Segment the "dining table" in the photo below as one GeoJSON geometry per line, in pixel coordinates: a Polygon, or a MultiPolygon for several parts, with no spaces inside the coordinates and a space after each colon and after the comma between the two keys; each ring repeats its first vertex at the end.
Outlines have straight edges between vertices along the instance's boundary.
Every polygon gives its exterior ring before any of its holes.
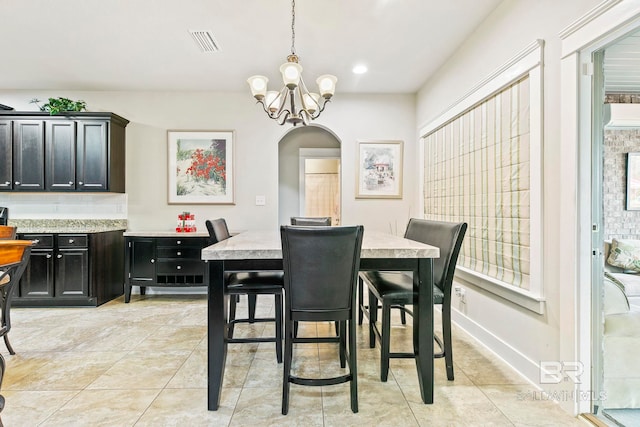
{"type": "MultiPolygon", "coordinates": [[[[225,293],[224,277],[227,272],[283,270],[281,241],[279,229],[265,231],[244,231],[222,241],[202,249],[201,258],[208,263],[208,308],[207,312],[208,330],[208,409],[213,411],[219,409],[226,360],[228,331],[227,318],[228,297],[225,293]]],[[[394,235],[365,229],[361,250],[360,271],[377,270],[413,272],[413,285],[417,292],[417,298],[413,305],[413,346],[422,401],[427,404],[433,403],[434,344],[433,297],[433,259],[440,257],[439,248],[394,235]]]]}

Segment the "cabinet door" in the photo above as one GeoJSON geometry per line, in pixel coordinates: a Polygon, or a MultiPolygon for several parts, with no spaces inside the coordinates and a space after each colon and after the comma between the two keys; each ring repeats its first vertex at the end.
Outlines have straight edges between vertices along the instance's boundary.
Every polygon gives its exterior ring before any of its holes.
{"type": "Polygon", "coordinates": [[[130,281],[141,282],[155,282],[156,275],[155,266],[155,239],[136,238],[129,241],[130,257],[130,268],[128,273],[130,281]]]}
{"type": "Polygon", "coordinates": [[[45,189],[44,180],[44,121],[15,120],[13,124],[13,156],[14,190],[24,190],[41,191],[45,189]]]}
{"type": "Polygon", "coordinates": [[[54,267],[53,250],[32,250],[29,261],[20,281],[19,294],[20,298],[29,298],[54,297],[54,267]]]}
{"type": "Polygon", "coordinates": [[[9,120],[0,120],[0,191],[4,191],[13,189],[12,160],[13,157],[12,152],[12,122],[9,120]]]}
{"type": "Polygon", "coordinates": [[[77,121],[78,130],[77,135],[77,189],[89,191],[104,191],[108,190],[108,164],[110,160],[108,157],[108,123],[104,121],[86,121],[77,121]]]}
{"type": "Polygon", "coordinates": [[[45,182],[47,190],[61,191],[70,190],[75,190],[76,170],[76,141],[75,122],[71,121],[49,120],[46,122],[45,143],[46,156],[45,167],[46,176],[45,182]]]}
{"type": "Polygon", "coordinates": [[[88,268],[88,249],[82,249],[80,250],[59,250],[56,256],[55,265],[55,293],[56,297],[69,297],[88,296],[89,292],[88,279],[89,275],[88,268]]]}

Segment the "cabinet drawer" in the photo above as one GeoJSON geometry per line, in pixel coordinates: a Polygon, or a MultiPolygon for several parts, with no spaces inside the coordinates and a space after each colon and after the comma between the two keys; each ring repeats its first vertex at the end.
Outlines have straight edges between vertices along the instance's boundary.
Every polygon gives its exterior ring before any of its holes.
{"type": "Polygon", "coordinates": [[[63,235],[58,235],[57,240],[58,248],[86,248],[88,245],[88,236],[85,234],[77,234],[79,235],[71,234],[65,234],[63,235]]]}
{"type": "Polygon", "coordinates": [[[203,239],[199,238],[187,237],[183,238],[179,237],[175,238],[157,238],[157,246],[160,247],[186,247],[186,246],[203,248],[203,239]]]}
{"type": "Polygon", "coordinates": [[[25,240],[29,240],[36,241],[36,243],[33,247],[33,249],[52,249],[54,246],[54,234],[22,234],[21,239],[25,240]]]}
{"type": "Polygon", "coordinates": [[[203,274],[205,265],[202,261],[192,260],[159,260],[156,264],[156,274],[167,274],[174,275],[178,274],[183,275],[199,275],[203,274]]]}
{"type": "Polygon", "coordinates": [[[157,254],[158,258],[173,258],[190,259],[199,260],[201,256],[201,247],[186,246],[184,247],[157,247],[157,254]]]}

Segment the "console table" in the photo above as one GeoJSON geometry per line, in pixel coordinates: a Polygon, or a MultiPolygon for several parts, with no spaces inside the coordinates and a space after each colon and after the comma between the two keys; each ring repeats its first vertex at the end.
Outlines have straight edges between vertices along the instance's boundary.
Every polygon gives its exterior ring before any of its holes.
{"type": "Polygon", "coordinates": [[[207,277],[206,261],[201,260],[201,250],[209,244],[209,233],[195,232],[184,233],[176,232],[125,232],[125,303],[129,303],[133,286],[139,286],[141,295],[144,295],[148,286],[157,287],[182,287],[207,286],[206,276],[207,277]]]}

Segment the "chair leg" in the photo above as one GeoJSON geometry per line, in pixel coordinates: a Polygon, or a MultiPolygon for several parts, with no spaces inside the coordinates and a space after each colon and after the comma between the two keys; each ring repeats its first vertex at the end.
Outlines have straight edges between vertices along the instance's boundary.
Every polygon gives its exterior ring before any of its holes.
{"type": "Polygon", "coordinates": [[[368,300],[369,312],[369,347],[374,349],[375,345],[376,337],[374,327],[377,321],[378,301],[374,294],[370,290],[368,294],[369,298],[368,300]]]}
{"type": "Polygon", "coordinates": [[[390,337],[391,329],[390,314],[391,308],[390,304],[383,299],[382,304],[382,310],[381,333],[382,336],[381,341],[381,371],[380,373],[382,382],[386,382],[388,378],[390,351],[390,337]]]}
{"type": "Polygon", "coordinates": [[[283,378],[282,408],[282,415],[287,415],[289,407],[290,381],[289,382],[292,360],[293,334],[293,322],[287,319],[285,321],[285,344],[284,355],[283,378]]]}
{"type": "MultiPolygon", "coordinates": [[[[401,323],[401,324],[406,325],[406,313],[405,311],[401,309],[400,311],[401,323]]],[[[401,306],[404,307],[404,305],[401,306]]]]}
{"type": "Polygon", "coordinates": [[[255,318],[256,306],[257,295],[253,294],[249,294],[248,297],[248,313],[249,323],[253,323],[255,322],[255,318]]]}
{"type": "Polygon", "coordinates": [[[3,336],[5,344],[8,350],[11,355],[15,355],[16,354],[14,350],[9,341],[7,333],[3,336]]]}
{"type": "Polygon", "coordinates": [[[348,349],[349,355],[349,367],[351,375],[350,389],[351,399],[351,408],[353,413],[358,413],[358,397],[357,376],[358,372],[357,367],[357,351],[356,336],[355,325],[353,319],[347,320],[349,327],[348,335],[349,341],[349,345],[348,349]]]}
{"type": "Polygon", "coordinates": [[[231,295],[229,299],[229,314],[228,319],[229,323],[228,332],[228,336],[229,338],[233,338],[234,329],[234,325],[233,320],[235,320],[236,314],[236,308],[238,296],[236,295],[231,295]]]}
{"type": "Polygon", "coordinates": [[[339,340],[339,348],[340,364],[341,368],[346,368],[347,345],[346,322],[341,320],[340,322],[336,322],[339,326],[339,334],[338,332],[339,340]]]}
{"type": "Polygon", "coordinates": [[[283,324],[282,321],[283,313],[282,298],[282,294],[275,293],[275,324],[276,350],[277,362],[282,364],[283,360],[282,339],[282,328],[283,324]]]}
{"type": "Polygon", "coordinates": [[[453,353],[452,348],[451,325],[451,311],[450,304],[442,304],[442,315],[443,337],[444,352],[446,368],[447,378],[450,382],[454,380],[453,353]]]}
{"type": "Polygon", "coordinates": [[[363,299],[364,295],[363,286],[363,280],[360,276],[358,279],[358,325],[362,325],[363,321],[364,314],[363,311],[363,305],[364,303],[363,299]]]}

